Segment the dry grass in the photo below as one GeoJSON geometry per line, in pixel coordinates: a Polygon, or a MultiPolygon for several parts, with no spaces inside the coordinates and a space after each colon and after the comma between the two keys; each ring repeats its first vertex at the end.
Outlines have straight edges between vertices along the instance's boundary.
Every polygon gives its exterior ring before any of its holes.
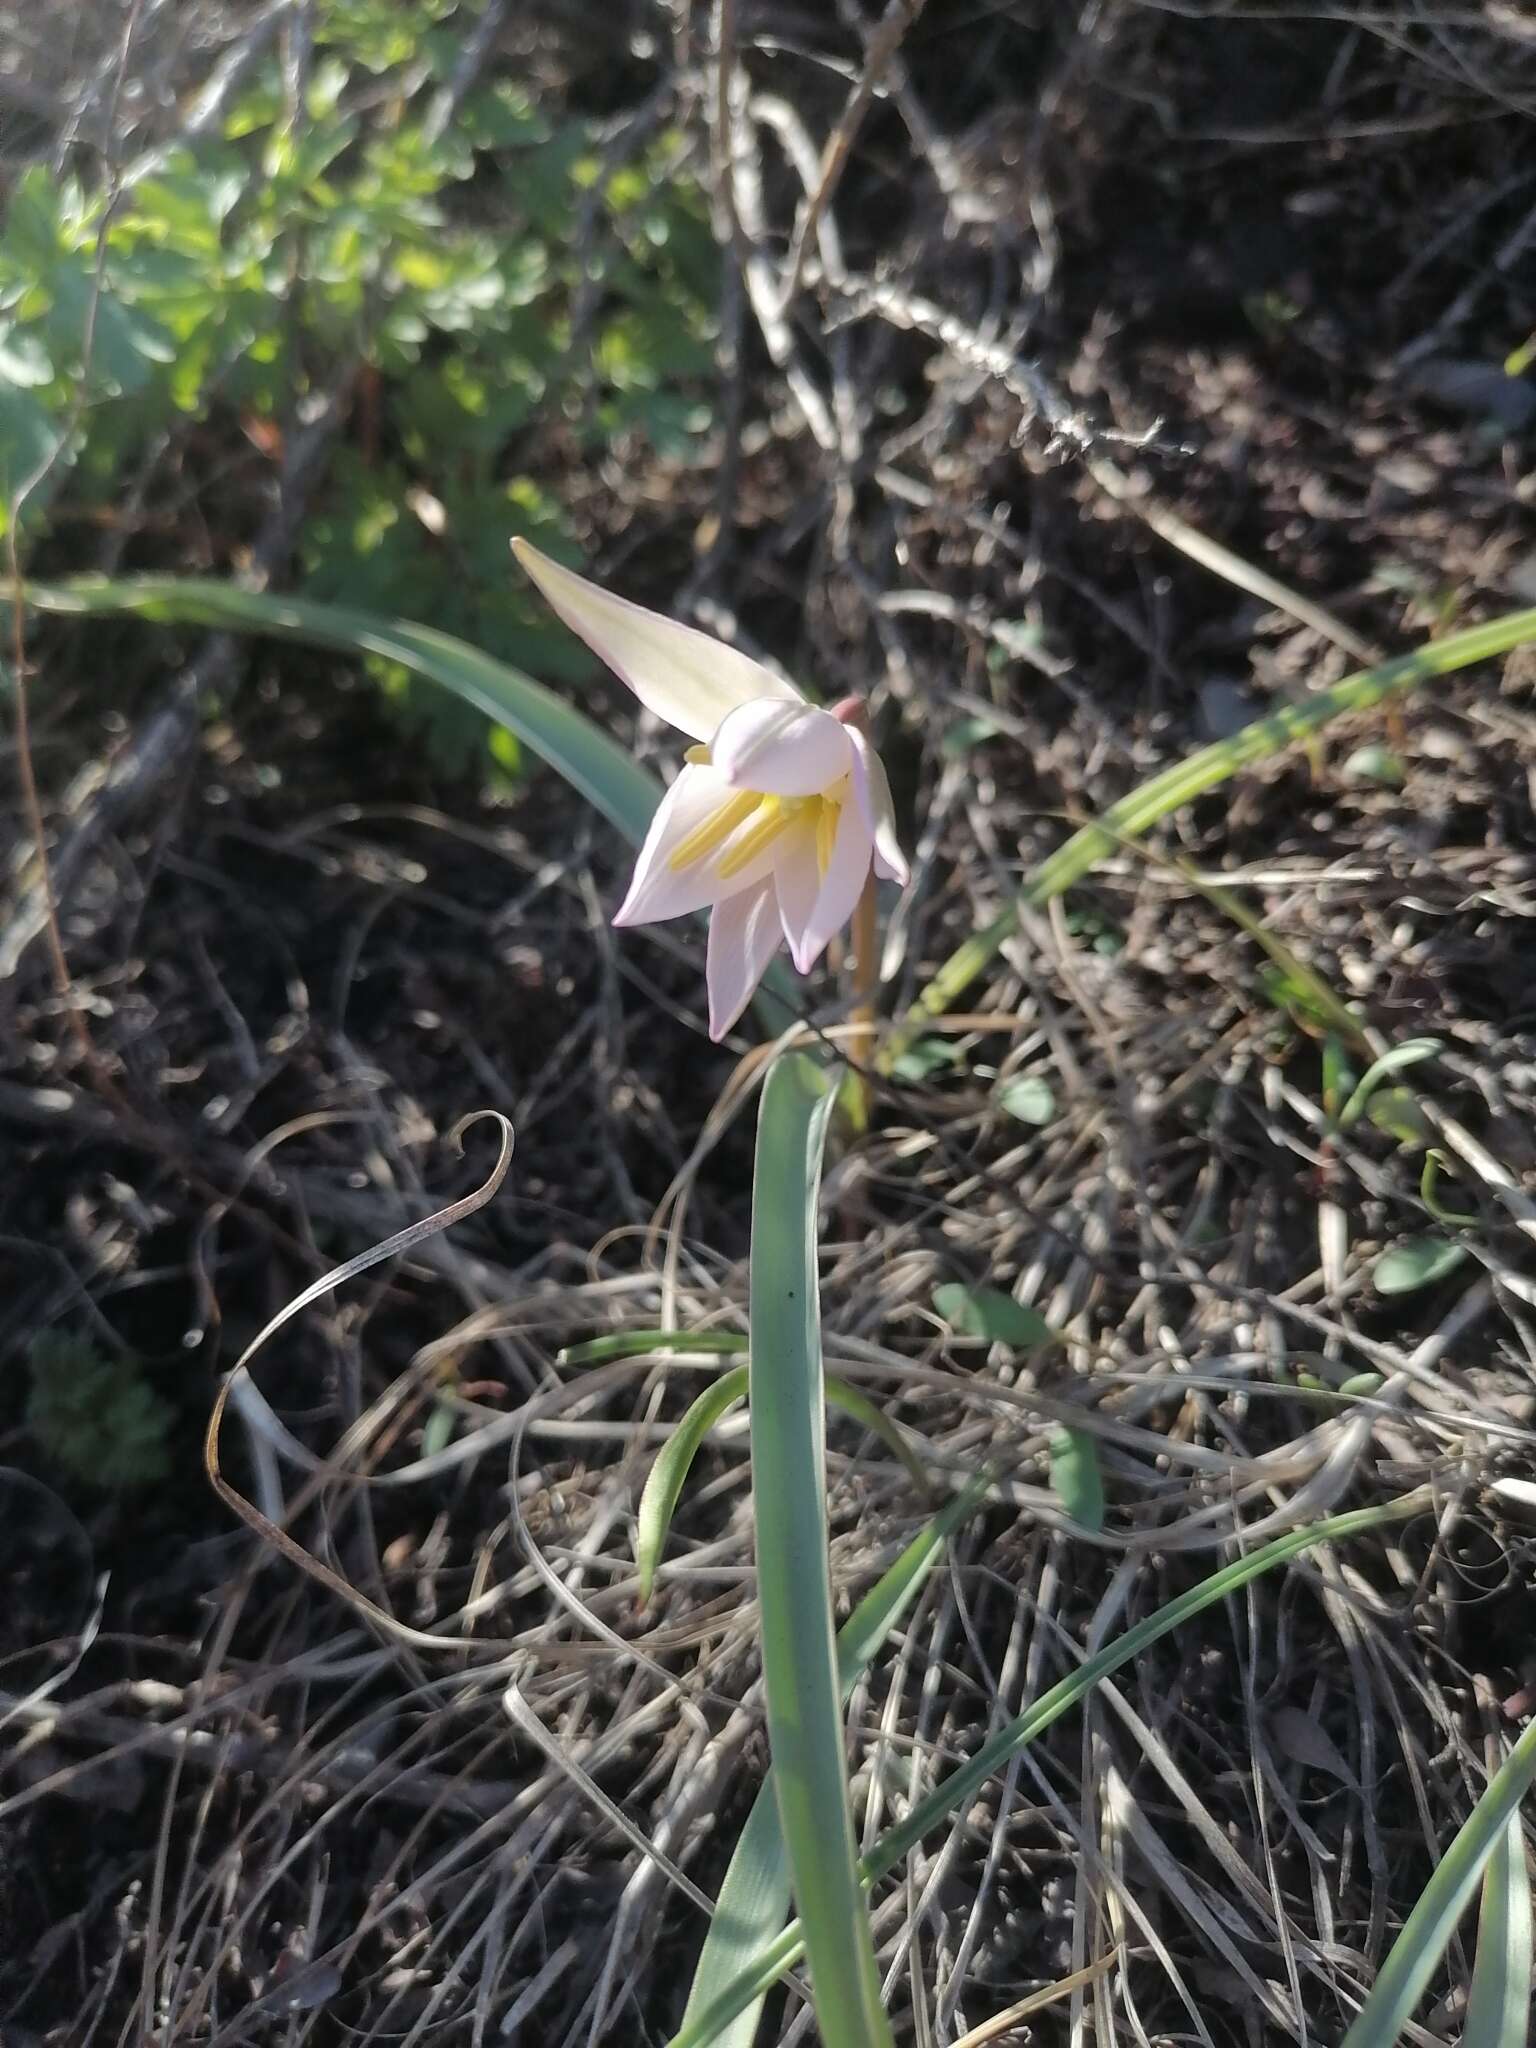
{"type": "MultiPolygon", "coordinates": [[[[117,821],[72,883],[63,930],[94,1045],[134,1115],[91,1093],[34,946],[10,986],[12,1041],[0,1101],[18,1163],[0,1218],[14,1344],[59,1321],[136,1347],[182,1384],[181,1480],[152,1500],[82,1506],[85,1569],[8,1648],[0,1809],[0,2009],[19,2041],[661,2041],[677,2018],[710,1896],[761,1772],[744,1430],[727,1423],[693,1472],[651,1607],[639,1608],[629,1535],[644,1470],[709,1362],[658,1353],[573,1369],[561,1349],[607,1330],[745,1328],[746,1174],[759,1061],[704,1051],[693,936],[611,934],[618,850],[541,781],[510,807],[435,788],[349,678],[256,654],[243,691],[151,813],[117,821]],[[218,1374],[288,1293],[477,1181],[440,1137],[484,1104],[514,1120],[518,1157],[495,1204],[282,1334],[227,1440],[228,1467],[267,1509],[303,1498],[290,1533],[392,1626],[250,1544],[204,1491],[194,1443],[218,1374]]],[[[1179,874],[1128,854],[1015,941],[926,1080],[877,1082],[873,1126],[831,1165],[824,1291],[829,1364],[882,1400],[944,1483],[988,1463],[1007,1474],[854,1699],[850,1740],[866,1839],[1085,1653],[1207,1570],[1224,1544],[1434,1481],[1437,1519],[1294,1566],[1105,1686],[881,1890],[875,1919],[900,2032],[950,2044],[1074,1971],[1076,1985],[1026,2023],[1049,2040],[1252,2042],[1334,2039],[1481,1780],[1500,1715],[1528,1704],[1532,1539],[1496,1483],[1531,1464],[1533,995],[1529,672],[1447,683],[1392,731],[1401,788],[1351,778],[1344,737],[1178,819],[1163,844],[1226,884],[1379,1032],[1444,1041],[1422,1084],[1480,1253],[1435,1290],[1381,1297],[1374,1254],[1426,1225],[1417,1157],[1372,1127],[1322,1129],[1319,1045],[1266,995],[1264,954],[1179,874]],[[1006,1289],[1070,1334],[1038,1368],[947,1331],[932,1293],[954,1279],[1006,1289]],[[1097,1538],[1065,1523],[1048,1483],[1047,1438],[1064,1418],[1096,1438],[1110,1510],[1097,1538]],[[1056,1109],[1040,1129],[998,1109],[996,1080],[1027,1071],[1049,1081],[1056,1109]],[[1296,1383],[1381,1375],[1353,1404],[1296,1383]]],[[[1007,7],[960,21],[933,0],[869,101],[852,27],[739,7],[730,91],[697,32],[667,84],[740,261],[723,308],[718,466],[573,480],[569,492],[619,581],[764,647],[832,692],[871,686],[917,858],[885,945],[891,1011],[1063,831],[1231,715],[1339,672],[1327,635],[1167,546],[1137,513],[1136,490],[1383,646],[1502,603],[1522,568],[1519,458],[1398,379],[1389,364],[1477,282],[1452,339],[1471,355],[1532,309],[1498,258],[1533,195],[1514,191],[1414,270],[1519,129],[1536,55],[1499,11],[1405,9],[1362,32],[1291,9],[1265,29],[1141,5],[1089,9],[1077,30],[1007,7]],[[1212,123],[1203,81],[1224,36],[1233,67],[1278,37],[1280,107],[1212,123]],[[1254,280],[1234,167],[1284,222],[1321,221],[1327,252],[1254,280]],[[1012,382],[857,294],[879,276],[1018,363],[1012,382]],[[1116,222],[1156,135],[1167,263],[1116,222]],[[1130,498],[1107,498],[1080,448],[1132,477],[1130,498]],[[817,196],[842,121],[848,165],[817,196]]],[[[882,1447],[832,1421],[834,1572],[850,1604],[929,1510],[882,1447]]],[[[90,728],[89,642],[56,632],[37,760],[61,822],[90,728]]],[[[547,6],[527,34],[554,76],[591,25],[547,6]]],[[[795,1991],[769,2006],[778,2040],[810,2031],[795,1991]]],[[[6,1463],[35,1455],[9,1410],[6,1463]]]]}

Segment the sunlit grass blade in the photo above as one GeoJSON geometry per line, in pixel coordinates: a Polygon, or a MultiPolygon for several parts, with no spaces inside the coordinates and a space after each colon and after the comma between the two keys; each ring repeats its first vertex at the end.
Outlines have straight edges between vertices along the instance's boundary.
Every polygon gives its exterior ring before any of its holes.
{"type": "Polygon", "coordinates": [[[532,678],[450,635],[411,622],[294,597],[255,592],[212,580],[169,578],[117,579],[80,578],[56,585],[26,584],[23,595],[30,606],[53,613],[138,616],[153,622],[259,634],[358,655],[379,655],[439,684],[506,727],[543,758],[635,844],[642,840],[662,794],[659,782],[589,718],[532,678]]]}
{"type": "Polygon", "coordinates": [[[826,1376],[826,1400],[866,1429],[889,1449],[911,1478],[920,1495],[928,1493],[929,1478],[920,1458],[896,1426],[870,1397],[860,1389],[835,1376],[826,1376]]]}
{"type": "Polygon", "coordinates": [[[748,1369],[744,1365],[725,1372],[692,1402],[652,1464],[638,1505],[634,1546],[642,1601],[650,1599],[672,1517],[696,1453],[712,1428],[747,1393],[748,1369]]]}
{"type": "MultiPolygon", "coordinates": [[[[710,1431],[748,1391],[748,1368],[739,1366],[726,1373],[694,1400],[653,1463],[637,1510],[635,1550],[642,1600],[649,1600],[672,1517],[697,1451],[710,1431]]],[[[895,1426],[863,1391],[829,1375],[825,1385],[826,1399],[876,1435],[892,1451],[922,1493],[927,1490],[928,1477],[920,1460],[895,1426]]]]}
{"type": "MultiPolygon", "coordinates": [[[[957,1768],[876,1843],[859,1865],[862,1882],[869,1884],[895,1867],[924,1836],[973,1798],[985,1781],[1087,1695],[1102,1680],[1193,1617],[1268,1572],[1324,1542],[1341,1540],[1422,1511],[1433,1503],[1428,1488],[1395,1502],[1348,1512],[1293,1530],[1211,1575],[1159,1609],[1090,1658],[992,1736],[967,1763],[957,1768]]],[[[752,2001],[761,1997],[804,1950],[802,1927],[796,1920],[757,1953],[736,1978],[685,2023],[668,2048],[702,2048],[752,2001]]]]}
{"type": "Polygon", "coordinates": [[[1351,1046],[1368,1044],[1361,1019],[1338,997],[1328,983],[1230,890],[1210,880],[1185,860],[1167,857],[1122,835],[1121,845],[1153,868],[1164,870],[1204,897],[1214,908],[1245,932],[1268,955],[1273,971],[1265,984],[1269,999],[1306,1029],[1326,1028],[1351,1046]]]}
{"type": "Polygon", "coordinates": [[[821,1154],[837,1093],[835,1080],[803,1053],[777,1059],[763,1087],[754,1174],[750,1283],[752,1485],[765,1704],[779,1817],[803,1933],[823,2048],[890,2048],[871,1929],[856,1865],[831,1602],[825,1469],[825,1427],[816,1243],[821,1154]]]}
{"type": "MultiPolygon", "coordinates": [[[[23,584],[23,602],[43,612],[81,615],[132,615],[157,623],[263,635],[360,656],[377,655],[442,686],[514,733],[635,845],[641,844],[663,793],[660,783],[594,721],[532,678],[451,635],[408,621],[289,596],[255,592],[207,579],[79,577],[55,585],[23,584]]],[[[767,1028],[780,1031],[798,1011],[792,978],[778,961],[771,963],[754,1000],[767,1028]]]]}
{"type": "MultiPolygon", "coordinates": [[[[710,1927],[700,1954],[683,2019],[685,2032],[782,1929],[792,1901],[790,1880],[771,1769],[749,1812],[721,1885],[710,1927]]],[[[948,1538],[985,1498],[988,1482],[984,1476],[974,1480],[933,1518],[857,1605],[837,1637],[840,1700],[845,1704],[856,1682],[920,1588],[948,1538]]],[[[715,2048],[752,2048],[763,2000],[760,1993],[714,2035],[715,2048]]]]}
{"type": "Polygon", "coordinates": [[[653,1328],[611,1333],[566,1347],[559,1354],[559,1363],[566,1365],[601,1364],[654,1351],[723,1356],[745,1356],[750,1342],[744,1334],[722,1330],[683,1332],[653,1328]]]}
{"type": "MultiPolygon", "coordinates": [[[[1529,1723],[1443,1855],[1383,1963],[1368,1999],[1344,2038],[1341,2048],[1393,2048],[1409,2023],[1454,1934],[1491,1857],[1506,1857],[1507,1892],[1501,1912],[1506,1924],[1499,1928],[1500,1909],[1485,1910],[1479,1943],[1479,1969],[1483,1963],[1483,1940],[1491,1935],[1495,1950],[1503,1940],[1505,1969],[1511,1963],[1509,1920],[1520,1907],[1514,1893],[1524,1880],[1524,2013],[1528,2018],[1531,1941],[1529,1887],[1524,1871],[1519,1808],[1536,1775],[1536,1721],[1529,1723]],[[1509,1847],[1512,1833],[1522,1865],[1520,1879],[1516,1879],[1509,1847]]],[[[1490,1961],[1484,1980],[1484,2018],[1493,2029],[1507,2006],[1509,1991],[1496,1961],[1490,1961]]],[[[1493,2048],[1505,2038],[1496,2030],[1486,2034],[1476,2048],[1493,2048]]],[[[1463,2048],[1473,2048],[1470,2010],[1463,2048]]],[[[1526,2019],[1522,2018],[1517,2040],[1524,2048],[1526,2019]]]]}
{"type": "Polygon", "coordinates": [[[1535,608],[1517,612],[1443,639],[1349,677],[1300,705],[1285,707],[1204,748],[1152,778],[1108,808],[1100,819],[1081,828],[1039,866],[1016,900],[957,949],[940,968],[882,1047],[881,1066],[886,1070],[932,1018],[949,1008],[989,965],[1007,939],[1018,929],[1021,911],[1042,906],[1077,882],[1123,840],[1141,835],[1167,815],[1252,764],[1313,735],[1341,716],[1367,709],[1430,678],[1450,673],[1536,638],[1535,608]]]}
{"type": "Polygon", "coordinates": [[[1529,1867],[1522,1820],[1517,1812],[1509,1821],[1484,1873],[1476,1956],[1461,2048],[1526,2048],[1533,1993],[1533,1909],[1529,1867]]]}

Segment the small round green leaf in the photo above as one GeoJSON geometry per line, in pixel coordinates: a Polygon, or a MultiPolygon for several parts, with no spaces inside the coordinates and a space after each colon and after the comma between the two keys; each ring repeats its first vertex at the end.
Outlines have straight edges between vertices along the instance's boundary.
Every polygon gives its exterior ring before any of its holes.
{"type": "Polygon", "coordinates": [[[962,1056],[960,1046],[949,1039],[931,1037],[918,1040],[899,1055],[892,1065],[891,1072],[896,1079],[912,1083],[921,1082],[931,1075],[956,1064],[962,1056]]]}
{"type": "Polygon", "coordinates": [[[994,1288],[970,1288],[958,1283],[946,1283],[934,1289],[933,1302],[936,1310],[958,1334],[1000,1342],[1018,1350],[1058,1341],[1057,1333],[1035,1309],[994,1288]]]}
{"type": "Polygon", "coordinates": [[[1042,1127],[1049,1124],[1056,1116],[1056,1102],[1053,1090],[1045,1079],[1032,1075],[1020,1075],[1007,1082],[999,1091],[998,1098],[1001,1105],[1011,1116],[1028,1125],[1042,1127]]]}
{"type": "Polygon", "coordinates": [[[1391,787],[1400,787],[1406,779],[1406,768],[1401,756],[1385,745],[1375,743],[1365,745],[1352,752],[1343,765],[1344,776],[1352,781],[1373,782],[1391,787]]]}
{"type": "Polygon", "coordinates": [[[1375,1263],[1373,1278],[1377,1293],[1384,1295],[1408,1294],[1438,1282],[1464,1263],[1468,1255],[1463,1246],[1442,1238],[1425,1236],[1408,1239],[1384,1252],[1375,1263]]]}

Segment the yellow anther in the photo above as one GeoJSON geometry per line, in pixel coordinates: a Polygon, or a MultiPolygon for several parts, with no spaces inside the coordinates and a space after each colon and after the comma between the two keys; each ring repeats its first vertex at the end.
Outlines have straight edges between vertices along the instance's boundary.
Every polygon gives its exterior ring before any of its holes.
{"type": "Polygon", "coordinates": [[[799,801],[787,801],[770,794],[759,798],[759,814],[756,821],[729,850],[719,864],[718,873],[721,879],[728,879],[739,872],[792,827],[802,807],[799,801]]]}
{"type": "Polygon", "coordinates": [[[732,797],[690,832],[672,851],[668,865],[674,871],[679,871],[707,857],[753,814],[759,803],[758,793],[747,791],[732,797]]]}
{"type": "Polygon", "coordinates": [[[687,748],[684,753],[684,761],[691,765],[709,765],[711,758],[709,745],[701,744],[696,744],[687,748]]]}
{"type": "Polygon", "coordinates": [[[841,806],[834,800],[823,797],[819,801],[816,823],[816,855],[820,875],[825,878],[831,863],[840,817],[841,806]]]}

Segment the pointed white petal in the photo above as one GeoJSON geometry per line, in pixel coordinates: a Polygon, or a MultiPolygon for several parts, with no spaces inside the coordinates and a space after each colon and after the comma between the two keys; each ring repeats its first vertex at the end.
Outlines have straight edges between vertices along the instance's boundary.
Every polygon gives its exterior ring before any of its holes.
{"type": "Polygon", "coordinates": [[[513,553],[555,611],[626,684],[649,710],[698,741],[708,741],[731,709],[764,698],[801,702],[797,690],[750,658],[703,633],[609,593],[560,566],[520,538],[512,541],[513,553]]]}
{"type": "Polygon", "coordinates": [[[783,934],[793,953],[796,938],[809,925],[821,887],[821,876],[817,856],[815,827],[800,827],[783,842],[774,870],[774,881],[783,934]]]}
{"type": "Polygon", "coordinates": [[[671,867],[673,851],[694,831],[708,823],[735,794],[711,766],[690,764],[684,767],[659,806],[640,851],[625,900],[612,920],[615,925],[633,925],[663,921],[704,907],[719,898],[722,887],[710,861],[699,861],[679,870],[671,867]]]}
{"type": "Polygon", "coordinates": [[[710,917],[706,971],[711,1039],[720,1040],[741,1014],[782,940],[771,879],[763,878],[755,887],[741,892],[718,904],[710,917]]]}
{"type": "Polygon", "coordinates": [[[611,921],[618,927],[670,920],[746,890],[773,872],[783,841],[774,839],[725,877],[720,870],[757,822],[750,795],[729,786],[710,763],[687,764],[659,806],[637,859],[626,897],[611,921]],[[746,812],[706,850],[677,867],[673,861],[693,835],[715,824],[723,811],[732,808],[746,812]]]}
{"type": "Polygon", "coordinates": [[[808,915],[796,930],[785,926],[792,958],[798,972],[808,973],[832,936],[850,919],[870,872],[874,844],[865,804],[858,795],[864,772],[856,756],[850,798],[842,805],[828,865],[808,915]]]}
{"type": "Polygon", "coordinates": [[[893,800],[883,763],[864,734],[851,727],[849,734],[854,752],[864,771],[862,784],[857,776],[853,777],[855,792],[863,804],[875,843],[877,872],[905,887],[910,880],[910,868],[897,840],[893,800]]]}
{"type": "Polygon", "coordinates": [[[765,699],[740,706],[726,716],[710,742],[711,761],[732,785],[791,798],[816,794],[840,781],[849,772],[850,748],[848,730],[827,712],[804,703],[765,699]]]}

